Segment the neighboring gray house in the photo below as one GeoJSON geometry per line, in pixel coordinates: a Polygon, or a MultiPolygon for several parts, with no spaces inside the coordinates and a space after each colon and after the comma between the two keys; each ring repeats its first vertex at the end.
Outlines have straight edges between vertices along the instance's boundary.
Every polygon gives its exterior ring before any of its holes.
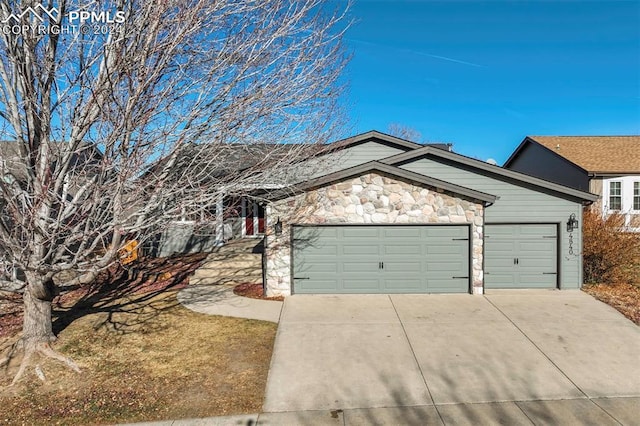
{"type": "Polygon", "coordinates": [[[626,227],[640,233],[640,135],[633,136],[527,136],[502,167],[521,172],[578,189],[587,190],[601,197],[594,205],[604,216],[614,212],[624,214],[626,227]]]}
{"type": "Polygon", "coordinates": [[[482,294],[487,290],[503,288],[521,288],[578,289],[582,283],[581,231],[582,207],[596,200],[596,195],[489,164],[445,150],[413,143],[373,131],[336,143],[339,149],[327,151],[326,156],[340,155],[340,161],[319,176],[270,194],[266,209],[264,278],[268,295],[300,293],[467,293],[482,294]]]}

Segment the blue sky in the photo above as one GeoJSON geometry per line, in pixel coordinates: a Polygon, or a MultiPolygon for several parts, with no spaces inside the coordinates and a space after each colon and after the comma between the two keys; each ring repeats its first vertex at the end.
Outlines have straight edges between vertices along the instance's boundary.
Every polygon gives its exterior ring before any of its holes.
{"type": "Polygon", "coordinates": [[[346,44],[354,56],[345,73],[350,86],[345,99],[354,134],[374,129],[386,132],[390,123],[399,123],[415,129],[429,142],[452,142],[456,152],[483,160],[494,158],[501,165],[526,135],[605,135],[640,134],[640,0],[630,1],[428,1],[355,0],[350,13],[355,22],[346,35],[346,44]]]}

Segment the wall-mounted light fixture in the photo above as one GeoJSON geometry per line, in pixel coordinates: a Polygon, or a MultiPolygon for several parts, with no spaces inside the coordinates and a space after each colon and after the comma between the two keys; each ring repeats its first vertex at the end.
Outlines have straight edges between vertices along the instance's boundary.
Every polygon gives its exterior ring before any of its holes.
{"type": "Polygon", "coordinates": [[[569,218],[567,224],[567,232],[571,232],[577,229],[578,227],[578,221],[576,218],[575,214],[572,213],[569,218]]]}
{"type": "Polygon", "coordinates": [[[282,234],[283,226],[283,225],[279,217],[278,217],[276,222],[274,225],[274,231],[276,236],[280,236],[282,234]]]}

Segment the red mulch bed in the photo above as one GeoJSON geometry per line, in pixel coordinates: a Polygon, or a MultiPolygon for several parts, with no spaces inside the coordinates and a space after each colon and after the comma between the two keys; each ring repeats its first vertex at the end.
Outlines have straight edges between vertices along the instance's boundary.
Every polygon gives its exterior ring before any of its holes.
{"type": "Polygon", "coordinates": [[[640,287],[629,284],[598,284],[594,285],[585,286],[583,290],[597,299],[612,306],[637,325],[640,325],[640,287]]]}
{"type": "MultiPolygon", "coordinates": [[[[158,293],[168,290],[178,290],[188,286],[189,277],[201,264],[207,256],[206,252],[193,254],[176,255],[164,258],[142,258],[129,267],[135,267],[128,270],[118,264],[114,265],[99,275],[93,283],[62,293],[53,300],[53,309],[71,306],[82,299],[101,300],[114,299],[127,295],[158,293]]],[[[22,328],[22,296],[18,294],[2,293],[0,297],[0,337],[15,335],[22,328]]]]}
{"type": "Polygon", "coordinates": [[[242,283],[233,288],[234,294],[245,297],[256,299],[275,301],[284,301],[284,296],[268,297],[264,296],[263,289],[263,285],[259,283],[242,283]]]}

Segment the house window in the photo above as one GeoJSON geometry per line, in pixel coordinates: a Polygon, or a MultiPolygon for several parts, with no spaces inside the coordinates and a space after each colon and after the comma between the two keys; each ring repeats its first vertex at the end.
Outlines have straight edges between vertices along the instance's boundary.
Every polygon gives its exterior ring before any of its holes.
{"type": "Polygon", "coordinates": [[[637,210],[640,211],[640,182],[634,182],[633,204],[633,210],[637,210]]]}
{"type": "Polygon", "coordinates": [[[621,182],[610,182],[609,187],[609,210],[621,210],[622,206],[622,201],[621,182]]]}

